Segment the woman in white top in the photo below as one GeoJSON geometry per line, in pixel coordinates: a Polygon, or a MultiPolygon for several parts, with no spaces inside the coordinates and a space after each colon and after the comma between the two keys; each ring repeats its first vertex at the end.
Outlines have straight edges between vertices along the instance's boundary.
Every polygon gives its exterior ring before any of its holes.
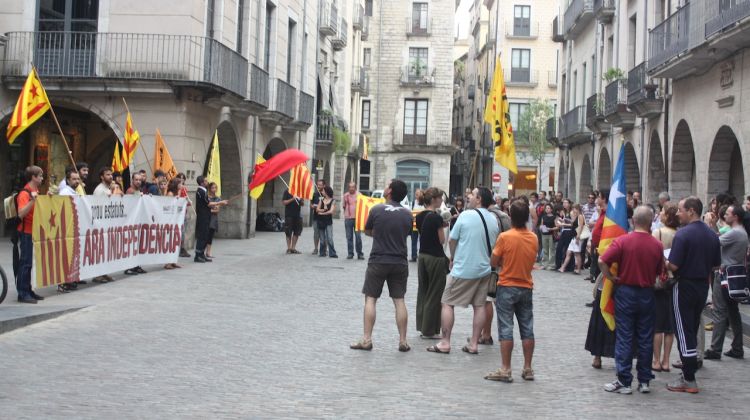
{"type": "Polygon", "coordinates": [[[573,220],[572,227],[575,233],[575,237],[571,240],[566,252],[565,260],[559,270],[560,272],[564,272],[565,269],[570,261],[571,257],[574,257],[575,261],[575,268],[574,270],[575,274],[580,274],[582,262],[581,255],[581,242],[580,235],[585,225],[585,220],[579,204],[575,204],[572,209],[570,216],[571,220],[573,220]]]}

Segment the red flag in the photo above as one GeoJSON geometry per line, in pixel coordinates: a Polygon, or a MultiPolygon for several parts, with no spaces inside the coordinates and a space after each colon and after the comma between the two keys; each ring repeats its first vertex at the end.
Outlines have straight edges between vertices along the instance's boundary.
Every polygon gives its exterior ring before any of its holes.
{"type": "Polygon", "coordinates": [[[305,164],[299,164],[293,168],[290,173],[289,192],[294,196],[310,200],[313,196],[313,184],[309,170],[305,164]]]}
{"type": "Polygon", "coordinates": [[[270,158],[264,162],[256,164],[251,182],[249,185],[249,191],[254,188],[271,180],[288,171],[295,166],[308,160],[307,155],[296,149],[287,149],[270,158]]]}

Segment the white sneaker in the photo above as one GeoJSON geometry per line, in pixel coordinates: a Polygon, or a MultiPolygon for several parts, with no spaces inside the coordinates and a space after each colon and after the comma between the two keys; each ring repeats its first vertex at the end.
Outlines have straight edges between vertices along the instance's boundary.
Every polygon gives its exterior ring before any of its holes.
{"type": "Polygon", "coordinates": [[[604,391],[628,395],[632,394],[632,390],[630,386],[626,386],[622,384],[619,380],[615,380],[614,382],[604,385],[604,391]]]}
{"type": "Polygon", "coordinates": [[[650,393],[650,388],[648,383],[639,383],[638,387],[638,391],[643,394],[646,394],[650,393]]]}

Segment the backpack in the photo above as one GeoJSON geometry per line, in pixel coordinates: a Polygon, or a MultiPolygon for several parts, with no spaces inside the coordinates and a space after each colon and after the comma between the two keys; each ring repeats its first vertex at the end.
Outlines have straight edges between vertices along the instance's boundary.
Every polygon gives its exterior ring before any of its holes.
{"type": "MultiPolygon", "coordinates": [[[[18,199],[19,191],[4,199],[4,213],[6,220],[6,230],[10,232],[10,236],[11,242],[15,245],[18,240],[18,235],[17,228],[23,221],[18,215],[18,199]]],[[[21,191],[26,191],[30,196],[31,191],[24,187],[21,191]]]]}
{"type": "Polygon", "coordinates": [[[748,284],[747,270],[744,264],[737,264],[728,266],[721,270],[721,283],[722,287],[727,287],[729,297],[734,300],[740,302],[750,298],[750,288],[748,284]]]}

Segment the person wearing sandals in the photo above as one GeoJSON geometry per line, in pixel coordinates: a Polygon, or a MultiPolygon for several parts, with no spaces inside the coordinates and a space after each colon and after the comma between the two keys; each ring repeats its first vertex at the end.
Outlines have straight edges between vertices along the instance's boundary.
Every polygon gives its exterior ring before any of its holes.
{"type": "Polygon", "coordinates": [[[285,207],[285,234],[287,247],[286,254],[301,254],[296,248],[296,245],[301,234],[303,226],[301,211],[304,201],[300,198],[292,195],[287,188],[284,192],[282,199],[282,203],[285,207]]]}
{"type": "Polygon", "coordinates": [[[334,247],[333,232],[332,225],[333,221],[332,217],[336,209],[335,202],[333,195],[333,189],[326,185],[323,189],[323,193],[316,209],[317,214],[316,219],[318,225],[318,229],[320,237],[320,249],[319,256],[324,258],[327,254],[331,258],[338,258],[334,247]]]}
{"type": "Polygon", "coordinates": [[[582,265],[581,251],[582,253],[580,235],[585,225],[585,220],[579,204],[574,204],[570,214],[570,218],[573,222],[571,226],[572,231],[574,234],[568,245],[565,258],[559,270],[561,273],[566,271],[566,269],[571,261],[571,257],[574,257],[575,263],[574,273],[579,275],[582,265]]]}
{"type": "Polygon", "coordinates": [[[440,300],[444,290],[446,280],[448,260],[443,249],[445,241],[445,228],[448,224],[443,222],[443,218],[435,211],[440,209],[442,201],[442,191],[437,188],[432,187],[424,190],[423,197],[424,210],[416,216],[416,224],[419,235],[418,282],[418,289],[416,307],[416,326],[422,337],[426,339],[440,338],[441,308],[440,300]]]}
{"type": "MultiPolygon", "coordinates": [[[[674,338],[674,319],[672,295],[672,289],[662,285],[655,290],[655,298],[656,304],[654,334],[654,347],[652,365],[652,370],[656,372],[670,372],[670,355],[674,338]]],[[[679,219],[677,215],[677,208],[675,204],[666,203],[662,207],[660,215],[660,227],[652,232],[652,236],[661,242],[665,250],[671,249],[673,239],[679,226],[679,219]]],[[[673,277],[671,272],[668,277],[673,277]]]]}
{"type": "Polygon", "coordinates": [[[637,364],[638,392],[643,393],[650,393],[649,383],[654,377],[652,370],[654,319],[655,306],[654,289],[656,278],[665,270],[665,260],[662,244],[651,235],[651,225],[654,217],[653,212],[649,207],[641,205],[635,208],[633,214],[634,231],[615,239],[600,258],[599,265],[604,277],[614,283],[615,317],[615,358],[617,378],[604,386],[604,391],[622,394],[632,394],[631,385],[633,379],[632,368],[634,352],[634,342],[637,342],[637,364]],[[613,274],[610,268],[617,263],[617,274],[613,274]]]}
{"type": "Polygon", "coordinates": [[[492,265],[500,269],[497,286],[495,307],[498,320],[498,337],[501,355],[501,368],[484,376],[488,380],[507,382],[512,382],[511,365],[511,354],[514,346],[513,337],[513,316],[517,319],[523,348],[524,364],[521,375],[524,380],[534,380],[534,372],[531,366],[535,344],[533,329],[533,281],[532,272],[538,252],[538,240],[535,234],[527,228],[530,210],[528,204],[521,200],[515,200],[510,207],[511,229],[498,235],[492,253],[492,265]]]}
{"type": "Polygon", "coordinates": [[[543,214],[539,217],[538,221],[542,239],[542,267],[546,270],[553,270],[555,266],[555,243],[554,238],[555,234],[559,229],[554,222],[556,218],[553,212],[553,208],[551,204],[545,204],[543,214]]]}
{"type": "Polygon", "coordinates": [[[412,228],[412,212],[400,204],[407,192],[406,183],[395,178],[384,191],[385,204],[378,204],[371,209],[365,225],[365,234],[373,238],[365,279],[362,292],[365,296],[364,319],[364,334],[360,340],[350,345],[352,350],[373,350],[372,333],[376,318],[376,304],[382,293],[384,283],[388,283],[389,294],[395,306],[396,322],[399,333],[399,351],[406,352],[411,349],[406,339],[408,316],[404,299],[408,277],[407,240],[412,228]]]}

